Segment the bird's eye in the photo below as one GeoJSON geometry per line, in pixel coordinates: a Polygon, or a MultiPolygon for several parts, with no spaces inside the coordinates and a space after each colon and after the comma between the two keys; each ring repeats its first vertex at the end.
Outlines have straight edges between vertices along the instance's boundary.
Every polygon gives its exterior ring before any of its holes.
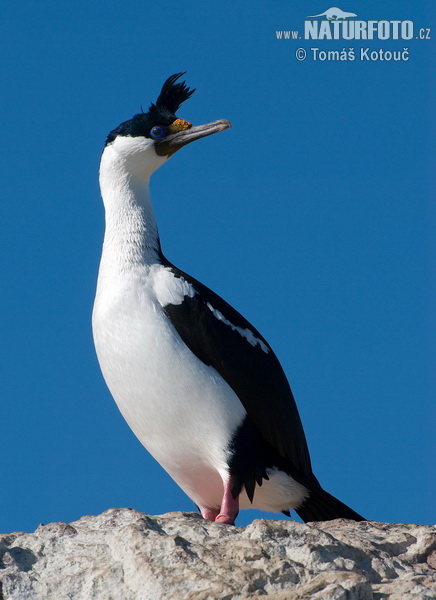
{"type": "Polygon", "coordinates": [[[154,139],[157,139],[165,137],[166,133],[163,127],[159,126],[154,126],[150,131],[150,137],[154,139]]]}

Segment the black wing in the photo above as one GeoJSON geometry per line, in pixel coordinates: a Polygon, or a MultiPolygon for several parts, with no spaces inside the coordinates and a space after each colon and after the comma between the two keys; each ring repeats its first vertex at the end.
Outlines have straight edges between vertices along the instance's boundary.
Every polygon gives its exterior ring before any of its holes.
{"type": "Polygon", "coordinates": [[[280,363],[269,345],[257,330],[239,313],[219,296],[195,279],[181,271],[165,260],[165,265],[171,269],[175,276],[182,277],[193,286],[197,293],[192,298],[186,296],[181,304],[165,306],[164,310],[184,342],[196,356],[206,364],[215,368],[235,392],[243,405],[251,422],[264,440],[289,464],[291,474],[298,482],[316,484],[316,480],[312,472],[309,454],[303,428],[292,392],[280,363]],[[248,331],[243,335],[237,328],[248,331]]]}

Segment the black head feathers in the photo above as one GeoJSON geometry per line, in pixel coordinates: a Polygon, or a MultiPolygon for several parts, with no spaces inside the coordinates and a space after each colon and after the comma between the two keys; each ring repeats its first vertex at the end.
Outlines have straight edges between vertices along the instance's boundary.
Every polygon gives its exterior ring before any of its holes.
{"type": "Polygon", "coordinates": [[[151,103],[147,114],[154,120],[158,120],[164,116],[167,120],[172,118],[174,120],[176,117],[176,113],[182,103],[188,99],[195,91],[195,89],[191,90],[186,85],[186,81],[176,83],[177,80],[187,72],[181,72],[173,75],[168,78],[163,85],[160,93],[155,104],[151,103]]]}
{"type": "Polygon", "coordinates": [[[159,109],[165,109],[174,114],[176,113],[182,103],[189,99],[191,95],[195,92],[195,89],[191,90],[186,85],[186,81],[175,83],[180,77],[187,72],[181,72],[173,75],[168,78],[163,85],[162,89],[155,105],[159,109]]]}
{"type": "Polygon", "coordinates": [[[182,103],[188,99],[195,91],[195,89],[190,90],[185,81],[177,83],[175,82],[186,73],[184,71],[173,75],[168,78],[163,85],[160,93],[155,103],[151,103],[148,112],[141,112],[128,121],[124,122],[111,132],[107,138],[106,145],[112,142],[118,136],[142,136],[149,137],[150,130],[155,126],[169,126],[176,118],[176,112],[182,103]]]}

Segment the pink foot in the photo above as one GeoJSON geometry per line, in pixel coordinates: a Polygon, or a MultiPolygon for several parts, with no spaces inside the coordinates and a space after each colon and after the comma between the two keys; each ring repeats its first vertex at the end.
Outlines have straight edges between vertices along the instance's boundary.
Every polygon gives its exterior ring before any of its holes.
{"type": "Polygon", "coordinates": [[[202,516],[205,520],[211,521],[215,521],[219,513],[219,509],[201,508],[200,507],[200,511],[202,516]]]}
{"type": "Polygon", "coordinates": [[[218,515],[216,516],[215,521],[216,522],[224,524],[229,524],[233,525],[237,516],[239,512],[239,498],[233,498],[231,491],[232,482],[230,478],[224,486],[224,493],[220,511],[218,515]]]}

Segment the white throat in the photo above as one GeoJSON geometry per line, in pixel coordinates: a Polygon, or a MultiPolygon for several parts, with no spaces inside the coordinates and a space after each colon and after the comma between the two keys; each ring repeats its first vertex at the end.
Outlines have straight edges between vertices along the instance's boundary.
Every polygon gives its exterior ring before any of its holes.
{"type": "Polygon", "coordinates": [[[111,272],[124,272],[141,265],[153,264],[160,261],[160,244],[157,226],[150,198],[149,181],[151,173],[144,170],[134,171],[130,160],[116,152],[114,148],[108,146],[103,153],[100,166],[100,186],[105,209],[105,219],[106,223],[102,257],[102,266],[110,267],[111,272]]]}

